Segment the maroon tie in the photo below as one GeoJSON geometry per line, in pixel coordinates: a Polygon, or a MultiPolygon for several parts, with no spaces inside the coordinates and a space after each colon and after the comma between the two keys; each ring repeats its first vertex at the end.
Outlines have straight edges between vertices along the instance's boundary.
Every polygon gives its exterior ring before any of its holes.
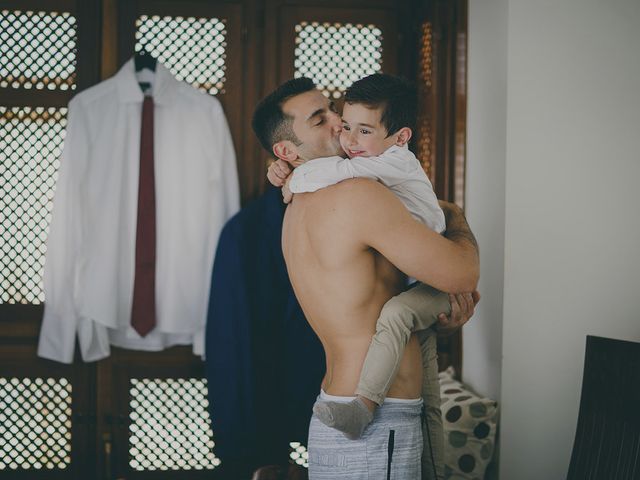
{"type": "Polygon", "coordinates": [[[143,338],[156,326],[155,283],[156,237],[155,184],[154,172],[153,131],[154,127],[153,116],[154,104],[151,97],[145,97],[142,110],[142,121],[140,147],[140,162],[135,259],[135,273],[131,321],[132,326],[143,338]]]}

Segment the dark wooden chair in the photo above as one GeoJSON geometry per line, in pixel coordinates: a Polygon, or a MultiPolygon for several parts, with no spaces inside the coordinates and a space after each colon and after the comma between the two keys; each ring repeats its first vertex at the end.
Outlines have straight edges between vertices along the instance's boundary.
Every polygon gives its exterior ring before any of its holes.
{"type": "Polygon", "coordinates": [[[588,336],[587,341],[580,407],[577,428],[567,480],[603,479],[612,480],[640,480],[640,343],[588,336]]]}
{"type": "Polygon", "coordinates": [[[255,471],[251,480],[308,480],[308,474],[305,468],[294,465],[290,465],[287,467],[273,465],[262,467],[255,471]]]}

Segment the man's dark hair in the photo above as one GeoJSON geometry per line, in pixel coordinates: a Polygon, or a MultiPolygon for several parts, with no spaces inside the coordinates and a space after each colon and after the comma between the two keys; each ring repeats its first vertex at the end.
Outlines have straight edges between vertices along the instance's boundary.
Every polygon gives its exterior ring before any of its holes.
{"type": "Polygon", "coordinates": [[[289,140],[297,144],[301,143],[292,130],[292,117],[285,114],[282,110],[283,103],[290,98],[303,93],[316,89],[316,86],[312,80],[308,78],[303,77],[287,81],[266,97],[258,104],[254,112],[252,122],[252,127],[262,146],[271,154],[274,143],[284,140],[289,140]]]}
{"type": "Polygon", "coordinates": [[[404,127],[415,128],[417,113],[417,97],[416,90],[413,84],[401,78],[386,74],[374,74],[355,81],[345,92],[345,102],[352,104],[362,104],[370,108],[382,108],[381,124],[387,129],[387,137],[404,127]]]}

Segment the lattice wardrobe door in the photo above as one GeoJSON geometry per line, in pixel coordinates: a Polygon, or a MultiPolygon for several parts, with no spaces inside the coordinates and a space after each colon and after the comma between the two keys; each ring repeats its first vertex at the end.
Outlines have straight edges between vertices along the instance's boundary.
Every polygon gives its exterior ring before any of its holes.
{"type": "Polygon", "coordinates": [[[338,100],[353,82],[363,77],[380,71],[382,67],[382,32],[377,25],[330,22],[303,21],[295,25],[295,77],[307,77],[312,78],[325,95],[338,100]]]}

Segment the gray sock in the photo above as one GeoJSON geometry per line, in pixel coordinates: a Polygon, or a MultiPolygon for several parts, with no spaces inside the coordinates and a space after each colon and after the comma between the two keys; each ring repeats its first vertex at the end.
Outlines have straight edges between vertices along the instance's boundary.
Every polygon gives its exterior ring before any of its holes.
{"type": "Polygon", "coordinates": [[[337,402],[318,402],[313,406],[313,411],[321,422],[344,433],[347,438],[354,440],[359,438],[373,418],[373,414],[359,397],[347,403],[337,402]]]}

